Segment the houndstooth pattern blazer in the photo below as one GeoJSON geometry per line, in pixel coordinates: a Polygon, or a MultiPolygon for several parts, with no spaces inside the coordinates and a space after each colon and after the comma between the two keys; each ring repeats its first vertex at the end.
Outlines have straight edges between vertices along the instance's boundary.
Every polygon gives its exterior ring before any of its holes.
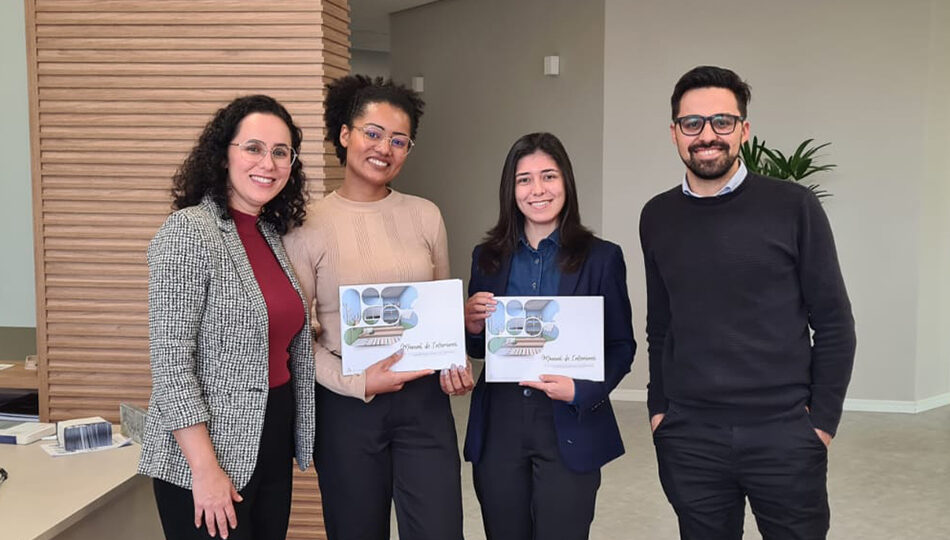
{"type": "MultiPolygon", "coordinates": [[[[171,431],[203,422],[207,425],[218,461],[238,491],[244,488],[255,468],[268,394],[268,318],[266,306],[233,220],[222,220],[220,208],[207,196],[200,204],[171,213],[148,246],[150,359],[153,383],[138,472],[190,489],[193,475],[171,431]]],[[[296,402],[295,437],[296,461],[302,470],[308,468],[313,450],[315,415],[314,372],[309,313],[278,234],[269,224],[263,222],[258,226],[299,295],[307,320],[290,345],[290,367],[296,402]]]]}

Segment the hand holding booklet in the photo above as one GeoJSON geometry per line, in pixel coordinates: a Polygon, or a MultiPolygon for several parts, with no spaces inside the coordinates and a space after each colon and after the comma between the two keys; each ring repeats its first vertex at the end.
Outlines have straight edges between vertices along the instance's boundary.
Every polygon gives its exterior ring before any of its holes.
{"type": "Polygon", "coordinates": [[[366,368],[401,349],[404,353],[402,358],[392,367],[392,371],[406,371],[449,368],[453,365],[466,365],[463,316],[462,285],[459,279],[423,282],[351,285],[340,286],[341,343],[343,375],[362,373],[366,368]]]}
{"type": "Polygon", "coordinates": [[[602,297],[512,297],[494,296],[497,302],[495,312],[486,320],[485,331],[486,382],[499,382],[538,381],[541,374],[566,376],[576,379],[604,381],[604,314],[602,297]]]}

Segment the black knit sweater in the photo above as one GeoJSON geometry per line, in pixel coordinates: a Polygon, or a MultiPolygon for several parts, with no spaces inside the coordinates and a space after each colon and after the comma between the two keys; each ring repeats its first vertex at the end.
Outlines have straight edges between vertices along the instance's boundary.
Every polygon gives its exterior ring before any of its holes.
{"type": "Polygon", "coordinates": [[[679,186],[653,198],[641,212],[640,235],[645,262],[648,299],[647,325],[649,364],[648,406],[650,415],[665,412],[671,400],[727,421],[762,419],[808,405],[814,426],[834,435],[852,370],[856,339],[850,304],[840,271],[830,224],[816,197],[806,188],[791,182],[770,179],[750,173],[736,191],[719,197],[696,198],[685,195],[679,186]]]}

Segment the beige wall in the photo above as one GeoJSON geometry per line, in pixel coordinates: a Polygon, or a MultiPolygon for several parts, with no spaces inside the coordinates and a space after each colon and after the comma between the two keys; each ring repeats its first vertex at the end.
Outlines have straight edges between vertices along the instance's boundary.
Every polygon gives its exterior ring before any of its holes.
{"type": "Polygon", "coordinates": [[[443,0],[391,16],[391,73],[397,81],[408,82],[412,76],[424,76],[426,111],[422,119],[417,145],[393,187],[427,197],[440,206],[449,232],[452,274],[468,280],[471,250],[497,218],[499,176],[508,149],[519,136],[532,131],[551,131],[561,138],[573,162],[580,193],[581,214],[585,223],[596,230],[601,229],[603,101],[603,3],[565,0],[521,0],[515,3],[502,0],[443,0]],[[543,76],[543,57],[560,54],[561,76],[543,76]]]}
{"type": "Polygon", "coordinates": [[[928,118],[925,134],[926,168],[921,206],[920,234],[918,240],[919,268],[918,345],[916,393],[919,400],[946,392],[950,378],[950,288],[947,281],[950,274],[950,154],[947,150],[950,145],[950,41],[950,3],[943,1],[931,1],[928,81],[925,107],[928,118]]]}
{"type": "Polygon", "coordinates": [[[454,274],[467,278],[470,249],[497,215],[497,181],[504,154],[514,137],[533,129],[549,129],[563,137],[581,178],[582,212],[586,222],[625,249],[639,348],[634,372],[620,388],[641,393],[646,384],[645,295],[637,229],[638,213],[647,199],[679,182],[684,169],[669,140],[669,95],[679,75],[698,64],[717,64],[733,68],[754,86],[750,114],[753,132],[774,146],[791,149],[807,137],[832,142],[826,159],[839,167],[821,181],[835,196],[826,200],[857,322],[859,346],[849,398],[856,408],[869,399],[895,410],[950,393],[950,288],[945,281],[950,272],[950,152],[950,100],[950,5],[939,0],[821,2],[807,0],[794,4],[725,0],[712,9],[697,0],[675,2],[606,0],[603,13],[598,2],[499,2],[449,0],[393,15],[393,76],[406,82],[413,75],[425,75],[427,110],[416,150],[396,187],[434,199],[447,217],[454,274]],[[560,53],[564,70],[557,80],[540,76],[540,57],[560,53]],[[602,123],[602,136],[589,133],[602,123]]]}
{"type": "MultiPolygon", "coordinates": [[[[586,223],[622,245],[626,253],[640,354],[623,388],[642,389],[646,382],[643,274],[636,229],[638,211],[650,196],[676,183],[683,169],[668,139],[669,94],[678,75],[695,65],[709,63],[731,66],[754,85],[750,113],[753,132],[784,148],[810,137],[833,142],[828,157],[840,167],[823,182],[836,195],[827,202],[858,324],[859,349],[850,398],[884,400],[920,400],[950,392],[950,289],[946,278],[950,273],[950,102],[950,5],[940,0],[822,2],[806,0],[789,9],[788,4],[725,0],[711,11],[695,0],[676,2],[606,0],[606,9],[601,2],[487,1],[446,0],[393,16],[393,74],[398,80],[425,74],[427,109],[416,148],[396,188],[430,197],[442,207],[450,233],[453,274],[467,278],[470,250],[497,215],[497,181],[505,152],[515,138],[528,130],[548,129],[562,137],[574,161],[581,188],[582,213],[586,223]],[[560,53],[563,73],[558,79],[541,76],[541,57],[560,53]],[[714,39],[708,30],[678,31],[682,26],[728,29],[714,39]]],[[[33,282],[22,3],[12,2],[19,12],[4,19],[2,53],[9,73],[0,84],[4,97],[24,102],[22,108],[10,107],[0,135],[5,163],[23,174],[0,176],[4,201],[0,325],[34,325],[33,282]],[[25,297],[11,303],[14,293],[25,297]]]]}
{"type": "MultiPolygon", "coordinates": [[[[691,0],[673,3],[606,0],[605,94],[604,231],[633,254],[638,242],[635,214],[652,195],[679,182],[684,169],[669,141],[669,95],[678,76],[697,64],[730,66],[750,82],[754,91],[749,113],[753,132],[773,144],[788,149],[807,137],[832,142],[827,158],[840,166],[822,182],[835,195],[824,204],[835,231],[842,266],[853,304],[860,343],[849,398],[903,401],[920,400],[950,391],[946,337],[948,300],[946,284],[948,223],[947,104],[947,7],[937,0],[828,2],[805,0],[796,4],[725,0],[710,11],[707,3],[691,0]]],[[[642,262],[628,255],[629,274],[639,339],[643,337],[645,297],[642,262]]],[[[646,355],[639,355],[635,375],[625,381],[625,388],[643,388],[646,382],[646,355]]]]}
{"type": "Polygon", "coordinates": [[[355,49],[350,49],[351,55],[350,61],[352,73],[386,78],[390,77],[390,56],[388,52],[356,49],[355,49]]]}

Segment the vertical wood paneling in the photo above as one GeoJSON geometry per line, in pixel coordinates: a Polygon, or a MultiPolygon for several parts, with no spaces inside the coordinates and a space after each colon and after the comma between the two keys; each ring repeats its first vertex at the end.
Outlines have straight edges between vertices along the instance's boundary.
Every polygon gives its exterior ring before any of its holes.
{"type": "MultiPolygon", "coordinates": [[[[158,2],[123,0],[25,0],[31,130],[38,343],[41,416],[50,421],[95,414],[118,422],[118,403],[125,401],[146,405],[150,390],[147,336],[147,272],[144,255],[147,243],[170,210],[170,179],[213,112],[236,96],[253,93],[270,94],[286,106],[305,133],[302,151],[312,195],[318,197],[339,185],[342,175],[331,146],[323,142],[322,116],[326,82],[349,72],[349,8],[346,0],[272,0],[266,3],[228,0],[165,0],[158,2]]],[[[315,473],[296,473],[290,538],[325,538],[315,473]]]]}

